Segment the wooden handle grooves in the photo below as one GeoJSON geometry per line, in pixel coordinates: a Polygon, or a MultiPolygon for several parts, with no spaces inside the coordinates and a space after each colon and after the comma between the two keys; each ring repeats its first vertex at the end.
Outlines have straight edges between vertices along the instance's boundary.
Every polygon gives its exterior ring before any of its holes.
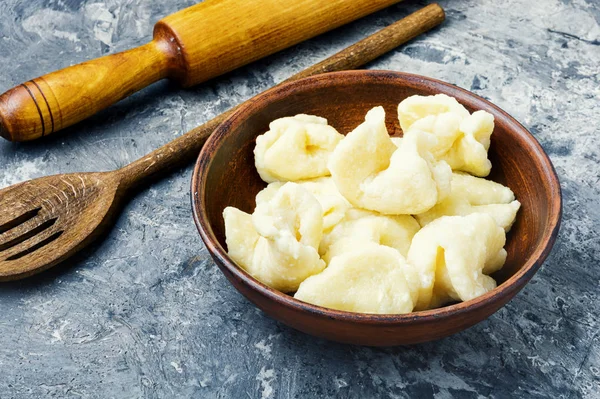
{"type": "Polygon", "coordinates": [[[40,137],[53,133],[56,129],[54,116],[48,98],[36,80],[30,80],[8,91],[0,97],[0,135],[5,138],[12,141],[19,141],[13,134],[23,123],[34,124],[39,132],[40,137]],[[11,117],[13,113],[18,113],[19,119],[11,117]],[[23,112],[27,116],[22,115],[23,112]]]}
{"type": "Polygon", "coordinates": [[[0,132],[6,138],[13,141],[26,141],[45,136],[72,125],[92,115],[131,94],[168,75],[171,54],[168,45],[160,41],[153,41],[145,45],[123,52],[114,54],[65,68],[32,80],[13,88],[0,96],[0,132]]]}
{"type": "Polygon", "coordinates": [[[53,116],[51,107],[46,96],[42,90],[39,84],[34,81],[36,80],[31,80],[21,85],[21,86],[25,88],[31,97],[38,112],[39,117],[42,131],[41,133],[41,137],[45,137],[47,130],[48,134],[52,134],[55,130],[54,116],[53,116]],[[38,92],[42,97],[43,101],[38,101],[35,96],[33,91],[28,86],[28,84],[35,86],[37,96],[38,92]],[[44,113],[46,113],[49,118],[50,125],[48,129],[46,125],[46,121],[44,118],[44,113]],[[41,110],[44,109],[44,112],[41,110]]]}

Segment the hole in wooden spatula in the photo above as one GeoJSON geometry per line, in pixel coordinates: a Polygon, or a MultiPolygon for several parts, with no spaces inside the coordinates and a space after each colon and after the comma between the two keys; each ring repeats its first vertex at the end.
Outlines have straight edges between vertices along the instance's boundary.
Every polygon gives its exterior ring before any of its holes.
{"type": "Polygon", "coordinates": [[[42,207],[29,211],[18,217],[0,226],[0,235],[7,231],[31,219],[37,215],[40,211],[42,207]]]}
{"type": "Polygon", "coordinates": [[[57,239],[61,236],[63,232],[59,231],[60,232],[55,233],[49,237],[43,240],[30,248],[11,256],[6,259],[6,261],[11,261],[19,259],[41,248],[57,239]]]}
{"type": "Polygon", "coordinates": [[[29,231],[3,244],[0,244],[0,252],[13,247],[31,238],[47,229],[52,226],[56,222],[57,218],[53,218],[43,223],[29,231]]]}

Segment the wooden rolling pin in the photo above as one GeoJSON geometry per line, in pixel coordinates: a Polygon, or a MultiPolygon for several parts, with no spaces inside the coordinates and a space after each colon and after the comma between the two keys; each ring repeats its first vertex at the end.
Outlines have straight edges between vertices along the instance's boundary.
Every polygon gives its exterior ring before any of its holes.
{"type": "Polygon", "coordinates": [[[185,87],[197,84],[393,4],[400,0],[297,0],[293,1],[271,0],[250,1],[246,0],[207,0],[162,19],[154,27],[153,41],[143,46],[76,65],[36,78],[13,88],[0,96],[0,135],[11,141],[27,141],[46,136],[76,123],[153,83],[164,78],[173,79],[185,87]]]}

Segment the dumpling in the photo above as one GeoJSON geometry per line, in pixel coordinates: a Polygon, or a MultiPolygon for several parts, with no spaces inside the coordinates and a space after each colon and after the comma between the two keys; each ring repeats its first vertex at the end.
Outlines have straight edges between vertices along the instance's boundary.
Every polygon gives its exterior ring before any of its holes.
{"type": "Polygon", "coordinates": [[[302,181],[299,184],[313,194],[320,204],[323,210],[323,231],[328,232],[341,220],[342,220],[347,210],[351,208],[351,204],[341,195],[331,177],[323,177],[315,179],[302,181]]]}
{"type": "Polygon", "coordinates": [[[493,181],[472,176],[466,173],[458,172],[452,173],[452,191],[456,191],[466,198],[468,202],[472,205],[503,204],[509,203],[515,200],[515,196],[511,189],[493,181]]]}
{"type": "Polygon", "coordinates": [[[411,215],[384,215],[373,212],[355,209],[349,209],[342,221],[334,227],[330,233],[324,235],[319,247],[319,252],[327,264],[331,258],[344,252],[346,243],[353,241],[352,245],[362,246],[366,243],[374,243],[387,246],[396,249],[401,255],[406,256],[408,252],[412,238],[420,228],[419,224],[411,215]]]}
{"type": "Polygon", "coordinates": [[[476,111],[472,115],[452,97],[441,95],[431,96],[412,96],[401,102],[398,107],[398,115],[404,134],[411,130],[419,130],[435,135],[438,141],[430,150],[436,159],[446,161],[453,170],[465,171],[477,176],[487,176],[491,169],[491,163],[488,158],[488,151],[490,144],[490,138],[494,128],[494,118],[490,113],[483,111],[476,111]]]}
{"type": "Polygon", "coordinates": [[[292,182],[288,182],[282,186],[270,200],[258,203],[252,216],[254,226],[259,234],[267,238],[274,239],[291,237],[301,244],[317,248],[322,237],[322,209],[319,203],[313,195],[300,185],[292,182]]]}
{"type": "Polygon", "coordinates": [[[484,111],[477,111],[463,120],[460,127],[461,136],[441,159],[445,160],[453,170],[458,170],[467,172],[477,176],[483,177],[489,175],[492,165],[488,158],[488,152],[490,144],[490,140],[494,127],[494,120],[493,115],[484,111]]]}
{"type": "Polygon", "coordinates": [[[325,262],[320,259],[317,249],[322,236],[322,210],[318,201],[305,189],[294,183],[285,183],[270,200],[259,204],[252,216],[233,207],[227,207],[223,213],[228,253],[235,262],[255,278],[269,286],[283,292],[291,292],[296,291],[301,282],[310,276],[321,272],[325,267],[325,262]]]}
{"type": "Polygon", "coordinates": [[[421,280],[418,297],[415,309],[422,310],[439,306],[452,300],[467,301],[482,295],[496,287],[496,281],[487,275],[499,270],[505,262],[506,252],[503,248],[505,241],[505,231],[499,227],[491,216],[483,213],[476,213],[465,216],[445,216],[432,222],[420,230],[414,237],[406,261],[414,267],[421,280]]]}
{"type": "Polygon", "coordinates": [[[367,313],[389,314],[408,313],[413,310],[413,303],[412,296],[401,266],[406,261],[395,249],[371,243],[349,251],[335,257],[324,271],[308,278],[301,284],[294,298],[316,305],[344,311],[367,313]]]}
{"type": "MultiPolygon", "coordinates": [[[[418,223],[411,215],[384,215],[369,211],[357,209],[349,209],[344,218],[330,233],[324,235],[319,248],[319,252],[326,263],[330,264],[332,258],[340,255],[374,243],[396,249],[403,259],[407,254],[413,237],[420,228],[418,223]]],[[[402,269],[409,285],[414,302],[416,302],[418,294],[419,278],[415,270],[407,262],[402,261],[402,269]]]]}
{"type": "Polygon", "coordinates": [[[269,131],[257,137],[254,153],[255,157],[255,165],[260,176],[265,182],[284,181],[293,181],[326,176],[330,174],[327,168],[327,163],[331,153],[344,136],[336,131],[333,127],[328,125],[326,119],[316,116],[300,114],[293,117],[280,118],[270,123],[269,131]]]}
{"type": "Polygon", "coordinates": [[[431,96],[421,96],[417,95],[411,96],[399,103],[398,108],[398,116],[401,128],[405,134],[415,122],[425,117],[447,113],[451,113],[457,115],[461,120],[469,116],[468,110],[454,98],[443,94],[438,94],[431,96]]]}
{"type": "MultiPolygon", "coordinates": [[[[404,258],[407,254],[413,237],[420,228],[419,223],[410,215],[384,215],[368,211],[356,209],[351,209],[346,212],[345,218],[328,233],[324,235],[319,248],[319,252],[326,263],[330,264],[334,257],[373,244],[383,245],[395,249],[404,258]]],[[[417,300],[419,280],[415,270],[408,264],[402,261],[402,269],[408,282],[414,302],[417,300]]]]}
{"type": "Polygon", "coordinates": [[[418,120],[413,123],[408,131],[415,130],[420,130],[435,135],[437,139],[437,143],[430,150],[433,156],[437,159],[443,159],[443,157],[460,137],[462,134],[460,131],[460,125],[463,119],[463,116],[450,112],[434,115],[430,115],[418,120]]]}
{"type": "MultiPolygon", "coordinates": [[[[340,194],[331,177],[323,177],[321,178],[299,181],[297,183],[309,191],[319,202],[323,211],[323,231],[328,232],[344,217],[345,213],[352,205],[340,194]]],[[[272,198],[279,189],[283,186],[283,182],[272,182],[256,196],[256,203],[258,204],[272,198]]]]}
{"type": "Polygon", "coordinates": [[[375,107],[367,113],[365,121],[345,137],[335,149],[328,164],[334,181],[339,191],[353,206],[386,214],[418,214],[426,211],[432,207],[450,191],[451,170],[446,162],[436,162],[429,150],[436,142],[435,136],[418,131],[404,135],[399,149],[390,138],[385,125],[385,113],[383,107],[375,107]]]}
{"type": "Polygon", "coordinates": [[[282,186],[287,183],[281,182],[271,182],[263,189],[257,194],[255,201],[257,206],[261,203],[270,201],[277,193],[282,186]]]}
{"type": "Polygon", "coordinates": [[[396,147],[400,147],[402,142],[402,137],[392,137],[390,138],[393,143],[396,147]]]}
{"type": "Polygon", "coordinates": [[[493,217],[497,224],[508,232],[516,219],[516,215],[520,207],[520,202],[516,200],[512,190],[498,183],[459,172],[453,172],[450,195],[426,212],[415,216],[417,220],[422,227],[442,216],[465,215],[473,213],[486,213],[493,217]]]}

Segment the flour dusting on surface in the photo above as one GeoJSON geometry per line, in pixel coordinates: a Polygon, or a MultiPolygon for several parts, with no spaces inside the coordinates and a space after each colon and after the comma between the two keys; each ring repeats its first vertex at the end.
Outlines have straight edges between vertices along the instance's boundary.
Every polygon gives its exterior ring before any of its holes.
{"type": "Polygon", "coordinates": [[[260,383],[262,390],[261,395],[261,399],[267,399],[273,397],[274,389],[272,385],[276,378],[276,374],[274,369],[267,369],[263,366],[260,371],[256,378],[260,383]]]}
{"type": "Polygon", "coordinates": [[[170,362],[171,366],[179,373],[183,373],[183,369],[182,368],[179,364],[175,362],[170,362]]]}
{"type": "MultiPolygon", "coordinates": [[[[110,46],[113,41],[113,35],[117,25],[118,15],[116,12],[112,13],[108,10],[107,4],[101,3],[94,3],[88,4],[84,7],[84,14],[86,18],[92,21],[94,37],[106,45],[110,46]]],[[[116,10],[118,13],[118,8],[116,10]]]]}
{"type": "Polygon", "coordinates": [[[254,345],[260,352],[264,357],[268,359],[271,358],[272,345],[271,343],[267,343],[264,339],[254,345]]]}
{"type": "Polygon", "coordinates": [[[73,15],[63,12],[47,9],[42,9],[27,18],[22,22],[23,28],[28,32],[34,33],[38,34],[41,38],[46,38],[48,34],[58,38],[65,39],[75,42],[79,41],[77,33],[64,30],[67,27],[77,28],[77,23],[75,18],[73,15]]]}
{"type": "Polygon", "coordinates": [[[21,182],[37,177],[43,174],[43,169],[44,162],[38,158],[33,160],[25,160],[13,167],[0,169],[0,189],[21,182]]]}

